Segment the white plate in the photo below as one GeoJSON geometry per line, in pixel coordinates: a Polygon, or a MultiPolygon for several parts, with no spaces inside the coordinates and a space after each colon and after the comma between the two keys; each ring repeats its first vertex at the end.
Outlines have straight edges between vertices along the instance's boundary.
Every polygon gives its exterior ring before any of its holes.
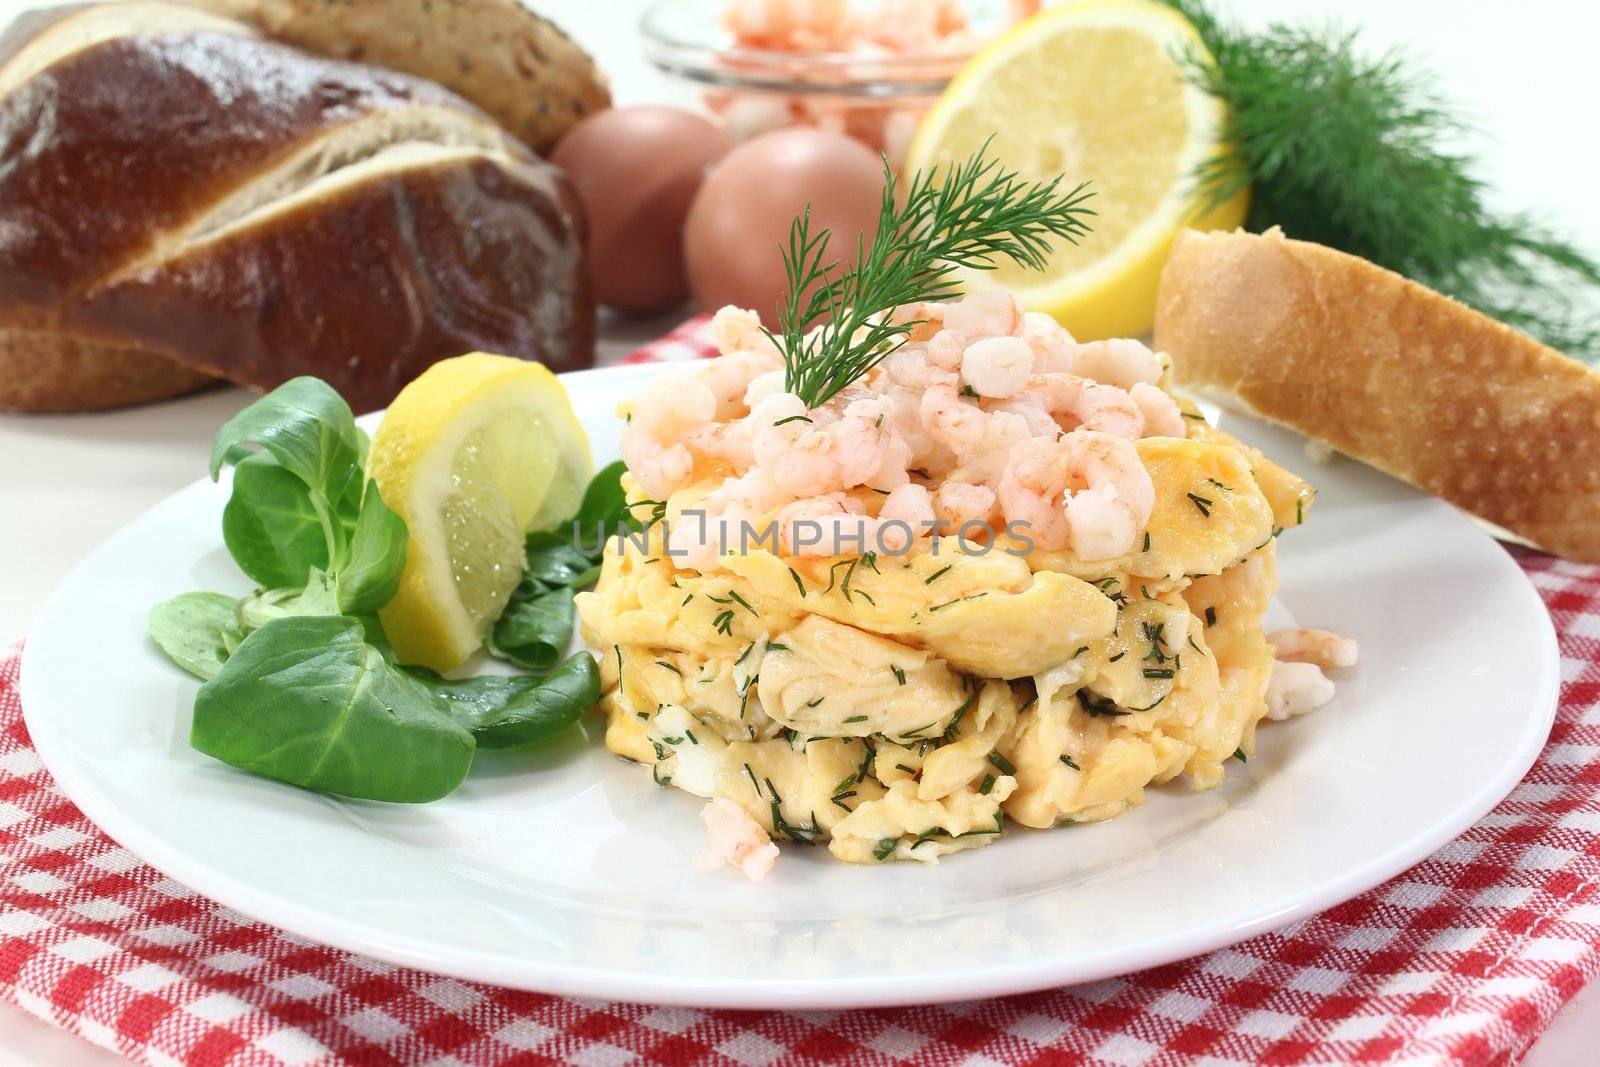
{"type": "MultiPolygon", "coordinates": [[[[999,844],[951,857],[936,867],[839,865],[822,850],[787,846],[774,876],[760,885],[690,865],[702,842],[697,799],[653,786],[648,771],[607,756],[595,732],[538,755],[483,753],[464,787],[432,806],[398,806],[334,800],[240,773],[196,753],[185,742],[196,682],[168,663],[144,633],[149,605],[187,589],[249,591],[221,544],[218,519],[229,488],[200,481],[157,506],[96,549],[53,594],[29,637],[21,678],[28,728],[62,790],[114,838],[169,876],[251,916],[331,945],[450,975],[536,990],[629,1000],[745,1008],[847,1007],[975,998],[1102,978],[1205,952],[1336,904],[1402,871],[1469,826],[1522,778],[1549,732],[1559,667],[1550,618],[1509,556],[1459,512],[1354,463],[1341,460],[1309,471],[1323,491],[1309,526],[1284,536],[1281,599],[1299,620],[1358,637],[1363,663],[1341,679],[1335,703],[1294,724],[1263,726],[1258,756],[1209,794],[1174,785],[1152,790],[1145,808],[1107,823],[1042,832],[1011,830],[999,844]]],[[[565,377],[602,463],[615,456],[615,403],[653,374],[653,368],[620,368],[565,377]]],[[[1225,424],[1297,469],[1311,468],[1294,436],[1233,416],[1225,424]]]]}

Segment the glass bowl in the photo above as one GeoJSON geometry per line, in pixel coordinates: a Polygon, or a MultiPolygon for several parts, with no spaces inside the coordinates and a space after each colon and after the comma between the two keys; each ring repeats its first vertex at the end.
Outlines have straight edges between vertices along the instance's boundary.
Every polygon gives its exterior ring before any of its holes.
{"type": "MultiPolygon", "coordinates": [[[[1002,0],[970,0],[964,5],[969,31],[939,50],[905,51],[869,46],[853,51],[796,51],[740,46],[722,22],[729,0],[659,0],[642,15],[641,33],[647,58],[657,68],[698,91],[707,108],[722,119],[735,142],[770,130],[800,124],[847,134],[884,153],[896,167],[902,162],[918,120],[974,51],[1011,22],[1011,7],[1002,0]]],[[[856,6],[869,13],[875,5],[863,1],[856,6]]]]}

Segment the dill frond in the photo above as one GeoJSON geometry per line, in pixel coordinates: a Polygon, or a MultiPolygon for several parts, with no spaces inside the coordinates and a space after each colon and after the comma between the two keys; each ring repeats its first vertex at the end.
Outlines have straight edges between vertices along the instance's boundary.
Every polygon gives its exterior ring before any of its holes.
{"type": "Polygon", "coordinates": [[[903,304],[950,299],[959,292],[953,272],[958,268],[989,270],[1005,257],[1036,270],[1046,265],[1052,237],[1072,241],[1087,232],[1087,182],[1061,193],[1061,178],[1030,184],[980,152],[966,161],[914,174],[902,197],[887,162],[878,222],[870,244],[858,239],[851,268],[843,270],[829,254],[830,232],[812,232],[809,209],[793,221],[784,254],[787,294],[780,315],[780,335],[772,337],[785,354],[786,388],[813,409],[827,402],[905,342],[917,321],[893,322],[886,313],[903,304]]]}
{"type": "Polygon", "coordinates": [[[1577,357],[1600,357],[1600,315],[1593,309],[1600,290],[1600,264],[1529,215],[1504,216],[1490,209],[1473,157],[1447,149],[1471,131],[1413,58],[1398,49],[1376,54],[1363,51],[1354,32],[1330,26],[1273,25],[1256,34],[1221,19],[1202,0],[1164,0],[1193,22],[1215,63],[1194,54],[1184,57],[1191,81],[1223,101],[1231,111],[1227,153],[1203,164],[1195,176],[1211,205],[1223,202],[1248,184],[1253,189],[1247,228],[1259,231],[1278,224],[1288,236],[1339,248],[1414,279],[1577,357]]]}

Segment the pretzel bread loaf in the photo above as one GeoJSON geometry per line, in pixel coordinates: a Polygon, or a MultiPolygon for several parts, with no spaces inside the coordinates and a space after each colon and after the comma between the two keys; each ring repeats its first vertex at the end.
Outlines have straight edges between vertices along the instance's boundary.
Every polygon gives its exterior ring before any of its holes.
{"type": "Polygon", "coordinates": [[[25,24],[0,43],[0,409],[69,410],[118,406],[193,389],[212,376],[266,389],[300,373],[325,377],[360,411],[383,405],[411,378],[439,359],[474,350],[496,351],[571,369],[592,363],[593,306],[582,248],[582,213],[564,179],[480,111],[438,85],[389,71],[313,56],[261,38],[253,28],[186,6],[141,0],[82,7],[25,24]]]}

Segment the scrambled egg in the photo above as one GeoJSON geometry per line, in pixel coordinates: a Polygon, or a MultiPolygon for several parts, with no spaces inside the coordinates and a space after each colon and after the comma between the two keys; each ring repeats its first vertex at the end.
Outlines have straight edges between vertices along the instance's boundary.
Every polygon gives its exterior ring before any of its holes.
{"type": "MultiPolygon", "coordinates": [[[[1303,521],[1312,492],[1305,483],[1207,424],[1189,409],[1189,438],[1147,437],[1135,442],[1157,490],[1155,507],[1137,552],[1089,565],[1063,552],[965,554],[955,537],[924,540],[914,556],[788,559],[763,550],[723,557],[723,570],[706,574],[676,567],[656,526],[640,540],[609,546],[596,590],[576,599],[585,638],[601,655],[608,748],[649,768],[658,783],[736,804],[774,838],[824,845],[845,862],[933,859],[996,841],[1011,822],[1034,829],[1110,818],[1142,803],[1145,787],[1183,776],[1199,790],[1220,785],[1227,759],[1252,752],[1274,657],[1260,625],[1276,585],[1276,534],[1303,521]]],[[[705,483],[674,493],[668,512],[680,510],[721,479],[714,471],[705,483]]]]}

